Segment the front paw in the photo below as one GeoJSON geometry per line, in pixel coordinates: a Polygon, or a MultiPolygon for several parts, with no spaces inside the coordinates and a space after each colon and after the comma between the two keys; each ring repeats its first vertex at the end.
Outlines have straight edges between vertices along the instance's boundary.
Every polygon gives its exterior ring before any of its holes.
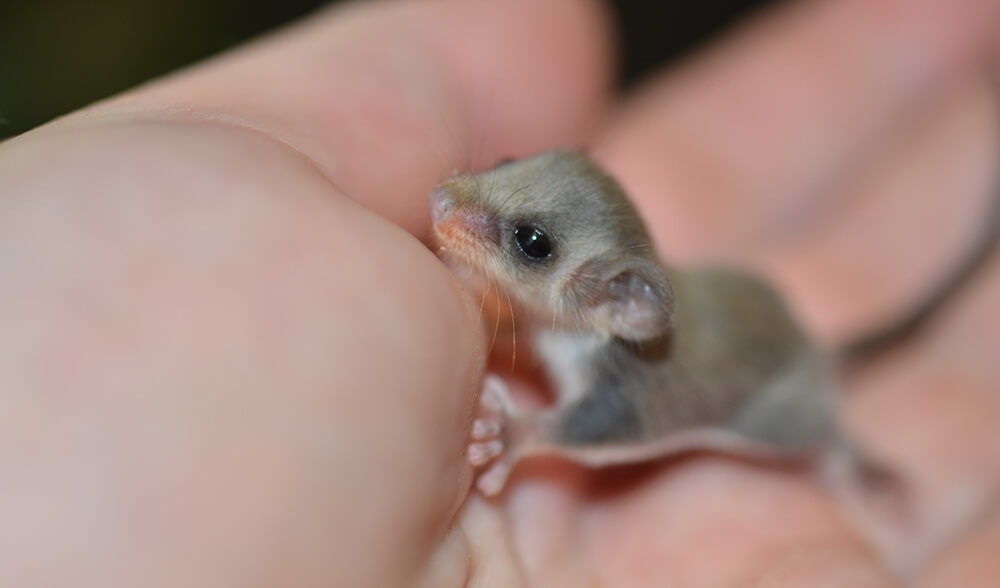
{"type": "Polygon", "coordinates": [[[480,471],[476,484],[477,488],[486,496],[493,496],[501,492],[516,461],[509,446],[509,429],[511,410],[510,396],[506,384],[496,375],[487,375],[484,379],[478,406],[478,414],[472,425],[466,459],[476,468],[485,468],[480,471]]]}

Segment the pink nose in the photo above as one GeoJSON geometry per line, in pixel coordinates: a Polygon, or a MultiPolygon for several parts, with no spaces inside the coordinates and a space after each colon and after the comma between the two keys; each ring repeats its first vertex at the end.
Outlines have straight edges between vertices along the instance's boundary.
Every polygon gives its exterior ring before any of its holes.
{"type": "Polygon", "coordinates": [[[450,191],[447,187],[442,186],[435,189],[430,195],[431,213],[432,219],[434,223],[438,223],[446,219],[451,214],[455,207],[456,202],[450,191]]]}
{"type": "Polygon", "coordinates": [[[440,186],[433,191],[429,198],[433,223],[436,229],[452,235],[464,234],[466,238],[471,238],[475,241],[495,243],[498,239],[498,231],[495,218],[477,206],[473,206],[466,202],[460,202],[450,186],[440,186]]]}

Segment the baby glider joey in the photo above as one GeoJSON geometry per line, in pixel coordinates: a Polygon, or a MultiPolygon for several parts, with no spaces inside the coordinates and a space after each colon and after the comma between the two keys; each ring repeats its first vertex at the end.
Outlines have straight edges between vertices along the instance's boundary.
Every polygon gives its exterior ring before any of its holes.
{"type": "Polygon", "coordinates": [[[838,353],[819,348],[794,319],[778,294],[761,279],[730,268],[673,269],[660,264],[644,224],[619,185],[582,153],[559,150],[505,163],[479,175],[457,175],[442,182],[430,196],[434,230],[445,258],[472,268],[517,301],[520,312],[517,324],[547,375],[556,402],[550,408],[532,409],[512,403],[505,381],[492,374],[485,378],[467,456],[472,464],[483,467],[476,485],[487,496],[501,492],[514,465],[527,455],[552,454],[592,467],[649,460],[682,451],[703,450],[769,458],[803,458],[819,465],[820,471],[840,471],[861,487],[892,486],[895,474],[850,444],[838,427],[835,397],[840,362],[906,333],[985,257],[994,236],[984,242],[953,279],[906,321],[838,353]]]}

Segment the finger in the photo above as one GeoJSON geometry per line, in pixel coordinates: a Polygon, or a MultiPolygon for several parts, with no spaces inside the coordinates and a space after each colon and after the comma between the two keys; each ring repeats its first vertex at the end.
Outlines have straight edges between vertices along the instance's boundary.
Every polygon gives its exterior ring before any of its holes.
{"type": "MultiPolygon", "coordinates": [[[[941,285],[983,237],[998,197],[1000,149],[1000,106],[994,85],[975,75],[954,85],[953,90],[893,142],[843,194],[837,206],[806,233],[788,237],[770,257],[769,269],[797,311],[832,347],[901,320],[941,285]]],[[[851,437],[902,472],[910,485],[909,505],[911,524],[905,531],[875,519],[871,521],[898,562],[925,562],[961,534],[996,488],[1000,477],[995,424],[1000,417],[995,381],[1000,375],[993,357],[998,314],[989,301],[995,300],[999,260],[995,251],[928,321],[925,326],[843,382],[851,437]],[[943,389],[949,391],[945,406],[941,402],[943,389]]]]}
{"type": "Polygon", "coordinates": [[[765,269],[780,283],[779,287],[814,331],[829,342],[845,342],[899,320],[913,312],[935,289],[941,287],[987,234],[990,214],[1000,194],[1000,98],[994,85],[977,75],[959,83],[892,143],[840,193],[839,202],[807,231],[793,233],[766,255],[765,269]]]}
{"type": "Polygon", "coordinates": [[[427,220],[425,199],[434,184],[457,168],[480,168],[504,157],[530,153],[552,145],[577,145],[591,132],[603,104],[610,71],[606,22],[596,4],[590,0],[520,1],[503,2],[422,1],[354,3],[338,7],[246,47],[127,94],[96,108],[100,118],[138,111],[140,116],[169,114],[253,128],[286,143],[306,156],[340,190],[415,233],[423,233],[427,220]]]}
{"type": "Polygon", "coordinates": [[[142,585],[152,577],[169,586],[240,585],[249,576],[274,585],[403,586],[420,576],[441,542],[447,543],[452,570],[469,563],[445,538],[451,517],[463,499],[472,478],[462,453],[485,344],[476,326],[477,310],[464,302],[446,269],[413,237],[331,189],[328,181],[289,150],[255,132],[215,126],[148,121],[25,135],[0,146],[0,324],[0,506],[3,585],[142,585]]]}
{"type": "Polygon", "coordinates": [[[955,78],[978,66],[988,44],[996,42],[999,4],[979,0],[878,3],[827,0],[783,5],[753,22],[679,69],[659,77],[627,104],[602,141],[598,155],[622,179],[650,220],[656,239],[674,259],[732,252],[765,235],[769,238],[809,222],[851,177],[906,119],[955,78]]]}

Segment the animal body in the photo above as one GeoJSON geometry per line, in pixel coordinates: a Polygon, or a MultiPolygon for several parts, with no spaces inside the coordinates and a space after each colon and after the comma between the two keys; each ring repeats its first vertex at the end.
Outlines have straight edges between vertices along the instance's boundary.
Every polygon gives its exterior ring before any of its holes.
{"type": "Polygon", "coordinates": [[[528,338],[554,390],[554,407],[528,410],[511,402],[505,382],[495,375],[484,379],[480,415],[473,425],[468,455],[473,465],[484,466],[476,485],[486,495],[500,493],[513,466],[525,456],[548,452],[593,467],[646,460],[685,450],[708,449],[746,455],[804,458],[848,472],[863,485],[894,479],[894,473],[852,446],[838,427],[835,404],[839,364],[907,333],[944,300],[943,294],[967,277],[991,248],[994,230],[947,283],[907,320],[838,354],[819,348],[797,323],[778,294],[764,282],[748,273],[722,268],[669,269],[659,262],[643,222],[619,185],[586,156],[572,151],[550,151],[527,159],[504,162],[488,173],[449,177],[430,196],[435,233],[447,257],[471,267],[516,299],[523,315],[517,325],[528,338]]]}

